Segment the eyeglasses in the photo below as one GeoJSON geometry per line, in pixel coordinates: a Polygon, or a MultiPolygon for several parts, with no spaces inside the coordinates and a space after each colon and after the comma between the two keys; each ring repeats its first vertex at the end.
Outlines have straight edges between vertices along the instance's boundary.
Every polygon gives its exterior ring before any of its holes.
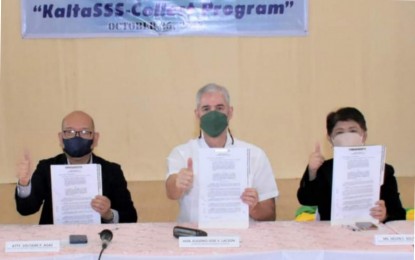
{"type": "Polygon", "coordinates": [[[82,130],[78,131],[71,129],[67,129],[69,130],[63,130],[63,136],[65,139],[74,138],[75,136],[79,136],[86,139],[91,138],[93,134],[93,131],[86,130],[82,130]]]}

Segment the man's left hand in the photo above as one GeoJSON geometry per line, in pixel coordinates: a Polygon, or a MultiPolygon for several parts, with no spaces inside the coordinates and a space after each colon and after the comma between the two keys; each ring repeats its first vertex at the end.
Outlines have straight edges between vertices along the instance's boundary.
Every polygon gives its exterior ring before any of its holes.
{"type": "Polygon", "coordinates": [[[110,220],[113,216],[113,214],[111,210],[111,202],[107,197],[99,195],[97,195],[91,202],[91,206],[94,210],[100,214],[102,218],[106,220],[110,220]]]}
{"type": "Polygon", "coordinates": [[[258,197],[258,192],[253,188],[246,188],[244,192],[242,193],[241,198],[244,203],[248,204],[250,209],[254,208],[258,203],[259,198],[258,197]]]}

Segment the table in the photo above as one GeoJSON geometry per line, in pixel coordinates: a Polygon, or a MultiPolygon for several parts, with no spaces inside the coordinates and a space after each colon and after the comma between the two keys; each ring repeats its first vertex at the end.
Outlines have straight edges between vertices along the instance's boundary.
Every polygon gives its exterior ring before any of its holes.
{"type": "Polygon", "coordinates": [[[373,243],[375,234],[413,234],[415,224],[411,221],[394,221],[385,225],[381,224],[378,230],[364,231],[353,231],[347,228],[339,226],[330,226],[329,222],[322,221],[317,222],[276,221],[278,222],[261,222],[251,223],[250,229],[212,229],[206,230],[210,236],[239,236],[241,241],[240,248],[180,248],[178,240],[172,236],[172,230],[176,223],[146,223],[95,225],[0,225],[0,242],[1,248],[0,259],[97,259],[101,248],[101,241],[98,233],[104,229],[110,229],[113,233],[113,239],[103,254],[102,259],[230,259],[259,259],[263,260],[272,259],[320,259],[343,259],[410,260],[414,259],[414,248],[410,245],[400,245],[380,246],[373,243]],[[14,240],[61,240],[61,246],[60,251],[56,253],[47,252],[31,253],[5,253],[5,242],[14,240]],[[69,234],[86,234],[89,242],[85,245],[69,245],[69,234]]]}

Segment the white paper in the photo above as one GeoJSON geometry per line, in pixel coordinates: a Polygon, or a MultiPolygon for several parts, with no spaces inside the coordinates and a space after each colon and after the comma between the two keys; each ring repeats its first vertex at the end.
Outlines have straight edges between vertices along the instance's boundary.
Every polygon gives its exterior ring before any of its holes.
{"type": "Polygon", "coordinates": [[[340,225],[342,224],[353,225],[357,222],[370,222],[376,224],[380,222],[370,216],[370,210],[380,198],[380,187],[383,181],[383,175],[385,160],[384,161],[385,147],[378,145],[376,146],[335,147],[334,146],[333,167],[332,206],[331,209],[331,225],[340,225]]]}
{"type": "Polygon", "coordinates": [[[241,196],[248,184],[248,179],[249,169],[248,165],[249,159],[249,148],[212,149],[199,149],[199,217],[199,228],[248,228],[249,224],[249,212],[248,205],[242,202],[241,196]]]}
{"type": "Polygon", "coordinates": [[[182,248],[231,248],[240,247],[240,238],[237,236],[208,236],[204,237],[179,237],[179,247],[182,248]]]}
{"type": "Polygon", "coordinates": [[[414,235],[412,234],[376,234],[374,238],[374,244],[377,245],[414,245],[414,235]]]}
{"type": "Polygon", "coordinates": [[[5,251],[6,253],[27,252],[59,252],[60,250],[60,241],[58,240],[36,240],[32,241],[7,241],[5,245],[5,251]]]}
{"type": "Polygon", "coordinates": [[[97,195],[102,195],[101,165],[97,164],[84,164],[82,165],[51,165],[51,171],[53,214],[54,224],[101,224],[101,219],[100,214],[92,209],[91,204],[91,200],[97,195]]]}

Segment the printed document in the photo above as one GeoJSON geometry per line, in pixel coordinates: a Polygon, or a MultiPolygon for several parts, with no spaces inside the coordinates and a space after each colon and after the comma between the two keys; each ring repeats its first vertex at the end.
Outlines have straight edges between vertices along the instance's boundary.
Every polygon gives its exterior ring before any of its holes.
{"type": "Polygon", "coordinates": [[[370,216],[370,210],[380,198],[380,187],[383,183],[384,176],[385,156],[385,147],[380,145],[374,146],[335,147],[334,146],[333,167],[333,181],[332,192],[331,225],[340,225],[342,224],[353,225],[357,222],[370,222],[376,224],[380,221],[370,216]]]}
{"type": "Polygon", "coordinates": [[[85,164],[81,165],[51,165],[51,172],[52,197],[53,205],[53,214],[54,224],[101,224],[101,219],[100,214],[92,209],[91,205],[91,200],[97,195],[101,195],[102,193],[101,165],[97,164],[85,164]]]}
{"type": "Polygon", "coordinates": [[[242,202],[241,196],[248,184],[249,166],[249,149],[245,148],[215,149],[210,148],[206,149],[199,149],[199,167],[198,171],[199,185],[199,228],[249,228],[249,210],[248,205],[242,202]]]}

